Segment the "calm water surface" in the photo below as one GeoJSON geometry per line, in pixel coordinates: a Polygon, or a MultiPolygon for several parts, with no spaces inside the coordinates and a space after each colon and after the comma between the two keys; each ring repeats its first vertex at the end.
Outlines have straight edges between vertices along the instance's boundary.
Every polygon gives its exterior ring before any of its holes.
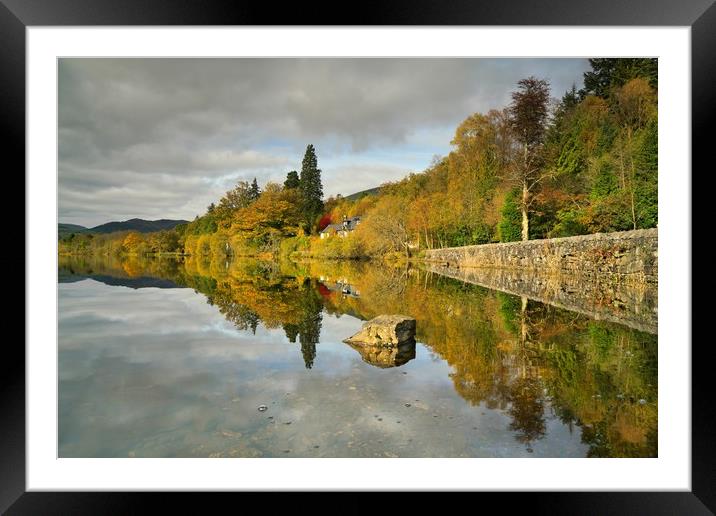
{"type": "Polygon", "coordinates": [[[269,263],[253,261],[212,262],[190,259],[119,260],[60,257],[59,282],[59,457],[648,457],[657,455],[657,336],[420,270],[351,263],[269,263]],[[417,345],[396,354],[353,348],[341,341],[356,332],[364,321],[381,314],[403,314],[417,318],[417,345]]]}

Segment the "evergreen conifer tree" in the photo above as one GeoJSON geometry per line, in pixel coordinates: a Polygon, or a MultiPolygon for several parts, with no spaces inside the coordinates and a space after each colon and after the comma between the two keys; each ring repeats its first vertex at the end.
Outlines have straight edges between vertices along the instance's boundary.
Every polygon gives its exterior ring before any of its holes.
{"type": "Polygon", "coordinates": [[[321,171],[317,166],[317,159],[313,144],[308,144],[302,163],[302,167],[300,175],[299,187],[303,196],[303,211],[305,227],[308,231],[312,231],[316,218],[323,212],[323,194],[321,178],[321,171]]]}
{"type": "Polygon", "coordinates": [[[287,189],[297,188],[300,186],[300,182],[298,172],[294,170],[289,172],[283,186],[287,189]]]}
{"type": "Polygon", "coordinates": [[[259,197],[261,192],[258,186],[256,178],[254,178],[249,191],[249,195],[251,200],[255,200],[259,197]]]}

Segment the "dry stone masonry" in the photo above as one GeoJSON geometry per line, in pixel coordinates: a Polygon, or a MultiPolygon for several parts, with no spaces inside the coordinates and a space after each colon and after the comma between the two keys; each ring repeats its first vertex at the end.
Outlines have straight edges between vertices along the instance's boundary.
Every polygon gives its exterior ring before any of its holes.
{"type": "Polygon", "coordinates": [[[468,282],[537,300],[598,318],[622,323],[640,330],[657,333],[658,249],[657,229],[649,229],[563,238],[430,250],[425,253],[428,270],[468,282]]]}
{"type": "Polygon", "coordinates": [[[657,283],[657,229],[629,231],[561,238],[470,246],[429,250],[425,252],[425,261],[456,268],[471,267],[485,267],[521,270],[533,270],[545,273],[574,274],[585,276],[609,276],[615,279],[628,281],[657,283]]]}

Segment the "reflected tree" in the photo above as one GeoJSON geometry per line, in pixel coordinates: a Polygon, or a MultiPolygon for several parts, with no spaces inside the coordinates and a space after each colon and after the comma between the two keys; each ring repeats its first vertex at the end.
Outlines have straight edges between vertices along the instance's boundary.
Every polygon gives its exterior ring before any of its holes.
{"type": "Polygon", "coordinates": [[[299,341],[301,345],[301,350],[305,366],[308,370],[312,368],[316,355],[316,345],[319,341],[322,324],[322,318],[323,304],[322,299],[318,291],[317,282],[306,279],[303,283],[300,290],[301,311],[302,317],[298,325],[299,337],[299,341]]]}
{"type": "Polygon", "coordinates": [[[282,325],[286,336],[290,343],[295,343],[298,335],[299,331],[298,325],[290,323],[282,325]]]}
{"type": "Polygon", "coordinates": [[[533,442],[542,438],[545,434],[546,429],[543,400],[541,396],[542,386],[538,378],[523,377],[516,380],[511,386],[509,398],[511,405],[508,412],[512,419],[510,429],[516,432],[516,439],[527,446],[528,451],[531,451],[531,446],[533,442]]]}
{"type": "Polygon", "coordinates": [[[316,353],[316,342],[312,341],[308,336],[301,334],[299,338],[301,345],[301,351],[306,369],[311,369],[313,365],[315,359],[316,353]]]}

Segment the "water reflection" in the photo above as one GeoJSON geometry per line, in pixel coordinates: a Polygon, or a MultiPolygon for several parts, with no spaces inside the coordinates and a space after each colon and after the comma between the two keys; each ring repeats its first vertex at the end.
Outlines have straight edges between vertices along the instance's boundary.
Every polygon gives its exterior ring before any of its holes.
{"type": "Polygon", "coordinates": [[[396,346],[388,346],[390,347],[375,345],[346,343],[351,347],[357,351],[361,356],[364,362],[376,367],[383,368],[398,367],[403,365],[416,357],[416,343],[413,338],[412,340],[403,342],[396,346]]]}
{"type": "MultiPolygon", "coordinates": [[[[569,433],[577,432],[585,449],[583,455],[594,457],[657,456],[657,336],[530,300],[411,268],[395,269],[362,263],[274,263],[246,260],[228,263],[186,259],[84,259],[60,257],[60,283],[89,277],[106,284],[133,287],[188,287],[205,296],[207,302],[238,330],[256,336],[258,328],[280,332],[296,347],[304,369],[328,379],[331,371],[316,364],[329,332],[345,332],[334,341],[350,336],[355,328],[343,320],[367,320],[381,314],[401,313],[417,318],[417,341],[426,347],[435,366],[420,362],[426,377],[420,403],[444,404],[445,393],[430,400],[430,382],[444,360],[452,387],[470,410],[464,418],[489,417],[492,410],[508,419],[504,429],[527,454],[539,454],[537,444],[551,438],[568,441],[558,424],[569,433]]],[[[401,367],[416,358],[415,346],[386,351],[341,345],[375,368],[400,374],[401,367]]],[[[371,377],[373,382],[393,382],[395,377],[371,377]]],[[[493,443],[490,449],[496,456],[507,451],[493,443]]],[[[321,417],[329,417],[330,406],[321,407],[321,417]]],[[[335,395],[349,406],[352,402],[343,394],[335,395]]],[[[473,451],[480,447],[472,441],[464,449],[473,451]]],[[[353,456],[345,448],[337,456],[353,456]]],[[[355,378],[368,373],[351,370],[355,378]]],[[[547,455],[561,455],[552,447],[547,455]]],[[[435,415],[426,410],[426,422],[435,415]]],[[[414,421],[415,428],[428,423],[414,421]]],[[[403,427],[410,422],[402,418],[403,427]]]]}

